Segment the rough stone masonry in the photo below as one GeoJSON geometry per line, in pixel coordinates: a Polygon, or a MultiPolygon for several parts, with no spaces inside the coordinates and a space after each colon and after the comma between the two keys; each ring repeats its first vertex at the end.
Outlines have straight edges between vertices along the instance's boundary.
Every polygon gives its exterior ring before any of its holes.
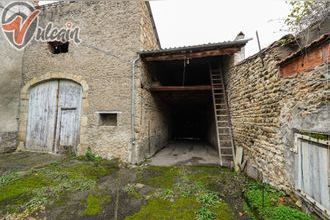
{"type": "Polygon", "coordinates": [[[283,77],[280,73],[280,69],[278,63],[298,48],[294,47],[282,46],[282,42],[287,40],[283,38],[257,54],[230,68],[227,72],[226,79],[235,146],[244,148],[244,157],[247,162],[245,170],[250,176],[257,178],[276,186],[290,191],[294,189],[294,156],[291,150],[294,146],[294,133],[301,131],[317,132],[329,134],[330,117],[329,114],[329,85],[326,80],[329,80],[329,62],[325,62],[312,68],[303,71],[290,77],[283,77]]]}

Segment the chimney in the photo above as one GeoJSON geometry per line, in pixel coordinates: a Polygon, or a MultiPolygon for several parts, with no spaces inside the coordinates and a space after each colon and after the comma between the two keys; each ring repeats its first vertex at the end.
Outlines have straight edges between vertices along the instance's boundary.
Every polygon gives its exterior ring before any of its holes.
{"type": "MultiPolygon", "coordinates": [[[[234,54],[234,65],[245,59],[245,47],[242,47],[240,51],[234,54]]],[[[244,33],[242,32],[240,32],[236,37],[234,40],[235,41],[243,40],[245,37],[244,33]]]]}

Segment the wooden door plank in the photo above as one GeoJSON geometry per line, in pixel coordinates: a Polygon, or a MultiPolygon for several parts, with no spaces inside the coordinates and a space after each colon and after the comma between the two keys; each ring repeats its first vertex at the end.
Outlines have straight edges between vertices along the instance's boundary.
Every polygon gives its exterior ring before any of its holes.
{"type": "Polygon", "coordinates": [[[66,80],[61,80],[59,86],[59,92],[58,115],[58,121],[56,147],[56,151],[59,152],[63,151],[62,146],[68,146],[75,147],[79,144],[80,126],[81,101],[82,97],[82,89],[80,85],[72,81],[66,80]]]}
{"type": "Polygon", "coordinates": [[[320,187],[319,193],[320,193],[318,201],[326,208],[329,210],[330,210],[330,202],[329,191],[328,172],[328,167],[330,162],[328,159],[329,150],[325,147],[320,147],[322,146],[316,148],[318,148],[318,156],[319,160],[317,161],[319,165],[319,182],[320,184],[319,189],[320,187]]]}
{"type": "Polygon", "coordinates": [[[27,149],[46,152],[51,152],[53,144],[55,127],[56,103],[55,103],[57,91],[57,81],[50,81],[38,85],[30,89],[29,104],[28,124],[27,128],[27,132],[26,145],[27,149]]]}
{"type": "Polygon", "coordinates": [[[309,160],[311,174],[310,177],[311,186],[312,194],[312,198],[316,199],[315,200],[320,202],[321,198],[320,197],[320,184],[321,186],[320,179],[320,169],[319,162],[320,164],[319,157],[319,147],[313,143],[309,141],[306,141],[306,143],[308,147],[310,156],[310,162],[309,160]]]}
{"type": "Polygon", "coordinates": [[[308,146],[305,141],[302,141],[302,161],[303,159],[302,168],[302,176],[303,190],[309,195],[313,194],[312,193],[311,191],[310,180],[310,165],[309,167],[310,158],[309,153],[308,146]]]}

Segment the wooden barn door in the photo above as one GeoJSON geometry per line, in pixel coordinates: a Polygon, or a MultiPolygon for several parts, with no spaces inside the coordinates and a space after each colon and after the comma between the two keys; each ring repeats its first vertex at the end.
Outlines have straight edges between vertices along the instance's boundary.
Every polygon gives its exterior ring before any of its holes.
{"type": "Polygon", "coordinates": [[[310,200],[315,204],[318,204],[321,209],[325,209],[330,211],[330,153],[329,146],[321,141],[317,140],[314,142],[313,138],[305,137],[304,135],[300,135],[297,140],[298,154],[298,165],[297,169],[298,173],[297,183],[296,184],[298,189],[310,200]]]}
{"type": "Polygon", "coordinates": [[[68,147],[75,148],[79,143],[80,117],[82,90],[80,85],[71,81],[65,80],[58,80],[54,81],[51,81],[40,84],[34,87],[30,91],[29,110],[26,145],[27,149],[47,152],[62,153],[68,147]]]}

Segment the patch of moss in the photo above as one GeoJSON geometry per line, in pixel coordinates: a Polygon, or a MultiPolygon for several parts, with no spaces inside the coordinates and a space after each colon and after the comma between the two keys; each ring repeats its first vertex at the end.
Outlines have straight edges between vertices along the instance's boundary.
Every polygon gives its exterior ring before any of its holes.
{"type": "Polygon", "coordinates": [[[83,213],[84,216],[95,216],[102,213],[103,208],[104,204],[110,202],[111,200],[111,196],[109,195],[99,195],[89,194],[87,198],[87,206],[83,213]]]}
{"type": "Polygon", "coordinates": [[[131,216],[125,218],[125,220],[142,220],[149,219],[147,220],[171,219],[190,220],[195,219],[195,212],[200,206],[198,202],[193,198],[184,198],[182,197],[173,202],[159,198],[154,198],[156,199],[149,200],[147,205],[143,206],[139,212],[131,216]]]}
{"type": "Polygon", "coordinates": [[[217,183],[226,181],[237,175],[236,173],[229,170],[230,169],[216,167],[214,166],[194,166],[190,168],[188,166],[187,169],[187,177],[190,181],[203,186],[204,187],[210,190],[214,190],[217,191],[217,183]]]}
{"type": "Polygon", "coordinates": [[[326,134],[318,133],[312,133],[306,132],[302,132],[302,134],[310,137],[313,138],[320,140],[326,140],[324,141],[329,140],[330,140],[330,136],[326,134]]]}
{"type": "Polygon", "coordinates": [[[180,168],[178,167],[165,167],[153,166],[149,166],[145,168],[141,170],[140,170],[137,177],[139,182],[156,188],[172,188],[176,181],[180,173],[180,168]]]}
{"type": "Polygon", "coordinates": [[[143,206],[140,211],[131,216],[125,218],[125,220],[146,220],[144,219],[152,220],[164,219],[169,220],[176,219],[185,220],[202,219],[209,220],[213,219],[222,220],[229,220],[233,219],[232,213],[229,207],[226,203],[220,202],[216,205],[208,208],[204,208],[196,199],[195,197],[178,197],[174,202],[164,199],[160,198],[156,198],[149,200],[147,205],[143,206]],[[202,216],[210,216],[211,214],[215,218],[207,219],[202,216]]]}
{"type": "Polygon", "coordinates": [[[223,203],[225,202],[220,202],[219,204],[214,207],[210,208],[215,214],[217,220],[233,220],[234,218],[232,212],[232,211],[228,205],[229,204],[223,203]]]}
{"type": "Polygon", "coordinates": [[[143,197],[139,192],[135,191],[127,193],[130,194],[128,195],[136,199],[142,199],[143,197]]]}
{"type": "Polygon", "coordinates": [[[11,200],[21,195],[28,193],[37,188],[39,188],[52,185],[53,181],[50,179],[36,172],[37,173],[32,173],[29,175],[25,177],[17,179],[18,180],[13,181],[9,184],[5,185],[0,188],[0,205],[3,201],[10,200],[11,200]]]}
{"type": "Polygon", "coordinates": [[[0,188],[0,215],[7,212],[12,213],[17,213],[26,212],[31,214],[46,205],[54,201],[60,200],[66,193],[71,192],[88,190],[95,186],[99,178],[100,178],[109,174],[119,168],[115,163],[101,160],[103,161],[95,162],[65,161],[54,163],[38,169],[28,171],[25,173],[8,181],[3,181],[3,182],[0,188]]]}

